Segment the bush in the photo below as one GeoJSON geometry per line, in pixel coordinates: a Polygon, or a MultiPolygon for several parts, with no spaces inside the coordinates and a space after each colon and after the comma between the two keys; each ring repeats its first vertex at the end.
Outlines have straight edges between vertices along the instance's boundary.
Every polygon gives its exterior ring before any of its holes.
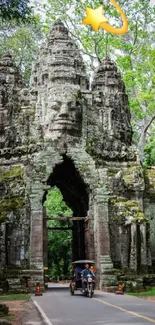
{"type": "Polygon", "coordinates": [[[4,304],[0,304],[0,314],[8,315],[9,311],[9,308],[4,304]]]}

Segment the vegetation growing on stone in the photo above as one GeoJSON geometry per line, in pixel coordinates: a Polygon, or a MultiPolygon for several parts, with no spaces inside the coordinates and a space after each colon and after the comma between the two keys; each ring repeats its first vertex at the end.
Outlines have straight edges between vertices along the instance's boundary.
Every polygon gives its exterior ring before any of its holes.
{"type": "Polygon", "coordinates": [[[132,185],[134,182],[134,178],[135,176],[141,179],[142,181],[143,179],[143,169],[139,166],[136,165],[136,166],[129,167],[125,169],[123,169],[123,178],[126,184],[128,185],[132,185]]]}
{"type": "Polygon", "coordinates": [[[114,217],[111,219],[116,219],[120,222],[126,222],[124,221],[131,223],[138,223],[149,222],[149,221],[145,216],[138,202],[134,200],[127,200],[127,199],[123,197],[119,197],[115,199],[111,199],[110,202],[115,207],[114,210],[114,217]]]}
{"type": "Polygon", "coordinates": [[[23,207],[24,205],[24,199],[13,198],[9,198],[7,199],[1,199],[0,202],[0,221],[3,222],[4,222],[6,217],[9,212],[17,210],[23,207]]]}
{"type": "Polygon", "coordinates": [[[110,177],[114,177],[119,170],[118,168],[108,168],[108,176],[110,177]]]}
{"type": "Polygon", "coordinates": [[[5,190],[7,194],[4,194],[2,198],[0,200],[0,223],[4,222],[9,212],[14,211],[20,209],[24,206],[24,171],[23,166],[13,166],[7,170],[1,170],[0,175],[0,180],[1,184],[3,184],[6,190],[5,190]]]}
{"type": "Polygon", "coordinates": [[[155,198],[155,170],[152,166],[152,168],[144,168],[144,177],[146,186],[145,189],[146,193],[147,193],[153,198],[155,198]]]}
{"type": "Polygon", "coordinates": [[[8,170],[0,171],[0,182],[7,181],[9,181],[10,183],[11,179],[16,178],[20,178],[22,181],[24,176],[24,171],[23,166],[14,166],[12,167],[8,170]]]}

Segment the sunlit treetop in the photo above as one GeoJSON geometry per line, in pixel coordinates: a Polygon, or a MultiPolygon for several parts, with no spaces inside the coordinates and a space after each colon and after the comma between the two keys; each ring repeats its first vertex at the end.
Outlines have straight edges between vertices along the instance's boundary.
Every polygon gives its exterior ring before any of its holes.
{"type": "Polygon", "coordinates": [[[27,21],[31,19],[31,9],[30,5],[29,0],[0,0],[0,18],[2,18],[4,20],[10,20],[23,21],[27,21]]]}

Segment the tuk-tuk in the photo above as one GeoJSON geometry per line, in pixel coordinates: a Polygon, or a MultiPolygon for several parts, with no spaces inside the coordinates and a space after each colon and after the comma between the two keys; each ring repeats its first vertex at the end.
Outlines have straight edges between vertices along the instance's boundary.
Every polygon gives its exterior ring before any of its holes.
{"type": "Polygon", "coordinates": [[[71,295],[74,295],[75,291],[81,291],[84,296],[92,297],[94,293],[95,281],[95,271],[96,273],[95,266],[95,262],[91,260],[80,260],[72,262],[73,271],[72,280],[70,284],[70,291],[71,295]],[[89,264],[89,269],[91,269],[93,274],[93,276],[90,274],[88,275],[86,279],[84,279],[85,283],[84,287],[83,289],[82,282],[82,276],[81,272],[84,270],[85,266],[85,264],[89,264]]]}

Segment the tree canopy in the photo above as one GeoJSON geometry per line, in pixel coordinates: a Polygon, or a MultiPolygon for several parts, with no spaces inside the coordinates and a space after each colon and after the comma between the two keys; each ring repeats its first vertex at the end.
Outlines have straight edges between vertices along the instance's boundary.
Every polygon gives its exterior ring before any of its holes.
{"type": "Polygon", "coordinates": [[[10,21],[11,20],[22,21],[26,21],[30,20],[32,12],[31,9],[29,0],[1,0],[0,7],[0,17],[1,19],[10,21]]]}
{"type": "Polygon", "coordinates": [[[30,76],[31,72],[32,64],[36,57],[41,39],[43,40],[44,34],[41,28],[41,24],[38,18],[36,16],[36,21],[30,23],[26,22],[19,25],[14,21],[3,21],[0,18],[0,41],[1,45],[0,50],[0,59],[5,53],[9,52],[12,56],[16,65],[19,69],[22,75],[26,85],[29,85],[30,76]]]}

